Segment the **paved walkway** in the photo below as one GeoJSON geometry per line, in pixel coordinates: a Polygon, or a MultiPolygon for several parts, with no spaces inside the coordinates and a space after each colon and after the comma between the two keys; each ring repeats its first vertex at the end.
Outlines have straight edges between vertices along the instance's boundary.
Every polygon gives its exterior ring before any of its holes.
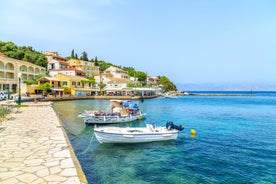
{"type": "Polygon", "coordinates": [[[21,107],[19,112],[8,115],[8,120],[3,122],[0,128],[0,184],[14,184],[21,183],[25,184],[47,183],[51,184],[60,183],[70,183],[74,184],[83,183],[87,183],[86,179],[75,156],[70,144],[57,117],[55,112],[52,107],[50,102],[39,102],[36,104],[32,103],[28,104],[28,107],[21,107]]]}

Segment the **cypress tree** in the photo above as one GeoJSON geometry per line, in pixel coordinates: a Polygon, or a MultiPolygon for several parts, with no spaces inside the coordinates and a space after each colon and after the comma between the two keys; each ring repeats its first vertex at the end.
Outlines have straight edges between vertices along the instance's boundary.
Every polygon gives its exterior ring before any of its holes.
{"type": "Polygon", "coordinates": [[[75,57],[74,48],[71,52],[71,58],[74,59],[75,57]]]}
{"type": "Polygon", "coordinates": [[[86,61],[88,61],[88,56],[86,52],[84,52],[86,51],[82,52],[82,55],[80,59],[86,61]]]}

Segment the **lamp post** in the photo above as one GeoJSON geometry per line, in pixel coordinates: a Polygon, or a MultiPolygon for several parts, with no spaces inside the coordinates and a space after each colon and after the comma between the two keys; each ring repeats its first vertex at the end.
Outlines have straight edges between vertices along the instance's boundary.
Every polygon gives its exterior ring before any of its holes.
{"type": "Polygon", "coordinates": [[[9,94],[10,82],[8,81],[6,81],[6,85],[7,87],[6,88],[8,93],[8,97],[6,98],[10,99],[10,92],[9,94]]]}
{"type": "Polygon", "coordinates": [[[21,88],[20,87],[21,83],[21,79],[22,73],[18,73],[19,84],[18,87],[19,85],[18,94],[19,92],[18,99],[18,105],[21,105],[21,88]]]}

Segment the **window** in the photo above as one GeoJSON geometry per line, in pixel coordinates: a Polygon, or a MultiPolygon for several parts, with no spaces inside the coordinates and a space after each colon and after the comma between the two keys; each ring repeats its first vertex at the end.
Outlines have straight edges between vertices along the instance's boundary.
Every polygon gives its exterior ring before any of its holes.
{"type": "Polygon", "coordinates": [[[72,85],[76,85],[76,81],[75,83],[73,80],[72,85]]]}
{"type": "Polygon", "coordinates": [[[67,86],[67,81],[62,81],[62,86],[67,86]]]}

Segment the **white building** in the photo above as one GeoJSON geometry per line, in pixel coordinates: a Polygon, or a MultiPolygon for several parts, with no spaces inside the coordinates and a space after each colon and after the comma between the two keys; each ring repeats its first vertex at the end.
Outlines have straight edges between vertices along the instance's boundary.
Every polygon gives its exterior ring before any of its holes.
{"type": "Polygon", "coordinates": [[[128,72],[125,71],[119,68],[112,66],[111,66],[105,70],[104,73],[105,75],[115,78],[120,78],[129,79],[129,77],[128,72]]]}
{"type": "Polygon", "coordinates": [[[47,66],[48,70],[58,69],[62,69],[69,68],[69,62],[68,64],[67,59],[60,56],[59,56],[57,52],[50,52],[48,51],[44,53],[44,54],[48,61],[48,65],[47,66]]]}
{"type": "Polygon", "coordinates": [[[84,76],[84,72],[80,70],[78,70],[74,68],[67,68],[63,69],[55,69],[49,70],[49,75],[52,77],[57,76],[55,75],[61,74],[71,76],[84,76]]]}

